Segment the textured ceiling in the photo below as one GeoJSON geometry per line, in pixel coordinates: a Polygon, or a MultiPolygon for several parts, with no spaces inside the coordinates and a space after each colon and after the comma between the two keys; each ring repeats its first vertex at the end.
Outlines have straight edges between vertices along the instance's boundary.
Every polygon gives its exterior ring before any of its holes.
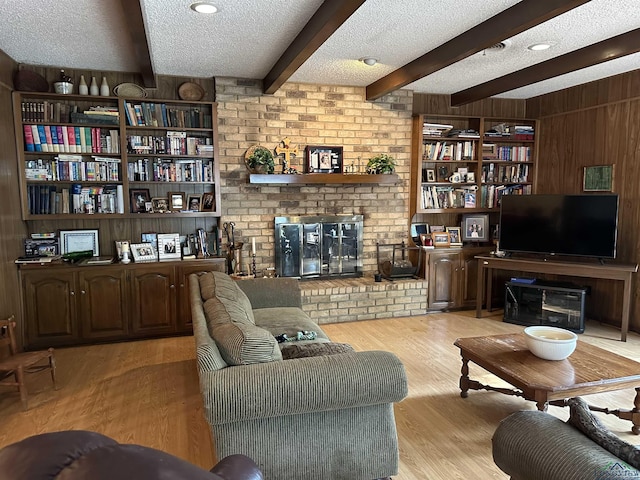
{"type": "MultiPolygon", "coordinates": [[[[202,77],[219,76],[263,78],[321,4],[323,0],[212,0],[220,8],[216,15],[199,15],[188,8],[192,0],[141,0],[148,36],[153,67],[156,74],[202,77]]],[[[518,2],[514,0],[367,0],[289,79],[298,82],[365,86],[518,2]],[[378,65],[369,68],[357,60],[367,55],[378,59],[378,65]]],[[[4,20],[0,32],[0,48],[18,62],[95,70],[138,71],[120,0],[3,0],[0,4],[0,14],[4,20]]],[[[640,27],[640,0],[591,0],[590,2],[509,39],[507,49],[479,53],[412,83],[405,88],[427,93],[452,93],[640,27]],[[555,42],[554,47],[542,52],[531,52],[526,46],[543,41],[555,42]]],[[[498,95],[511,98],[525,98],[639,68],[640,53],[498,95]]]]}

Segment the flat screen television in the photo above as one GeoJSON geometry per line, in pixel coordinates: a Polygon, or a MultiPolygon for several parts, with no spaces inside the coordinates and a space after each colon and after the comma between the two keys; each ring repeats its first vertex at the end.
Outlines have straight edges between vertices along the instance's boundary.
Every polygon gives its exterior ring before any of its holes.
{"type": "Polygon", "coordinates": [[[604,259],[611,259],[616,257],[618,194],[567,195],[539,194],[537,195],[507,195],[502,197],[501,202],[499,233],[499,249],[508,252],[514,252],[593,257],[604,259]]]}

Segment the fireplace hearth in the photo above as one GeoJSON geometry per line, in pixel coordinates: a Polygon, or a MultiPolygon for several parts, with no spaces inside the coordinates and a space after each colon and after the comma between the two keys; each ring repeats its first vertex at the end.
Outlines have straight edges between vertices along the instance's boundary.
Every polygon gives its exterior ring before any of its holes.
{"type": "Polygon", "coordinates": [[[351,215],[349,216],[292,216],[275,218],[276,274],[285,277],[314,278],[357,277],[362,276],[362,266],[363,244],[362,236],[363,226],[363,215],[351,215]]]}

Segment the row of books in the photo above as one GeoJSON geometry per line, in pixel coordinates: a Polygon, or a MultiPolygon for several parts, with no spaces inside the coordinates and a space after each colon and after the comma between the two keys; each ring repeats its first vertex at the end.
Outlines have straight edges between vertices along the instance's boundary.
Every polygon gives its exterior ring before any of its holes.
{"type": "Polygon", "coordinates": [[[455,161],[470,160],[474,158],[475,152],[475,143],[472,141],[462,141],[454,142],[438,141],[436,142],[428,143],[424,144],[423,160],[428,161],[455,161]]]}
{"type": "Polygon", "coordinates": [[[476,208],[476,192],[475,188],[457,188],[446,186],[422,185],[422,189],[421,204],[423,209],[469,208],[476,208]]]}
{"type": "Polygon", "coordinates": [[[25,176],[27,180],[66,181],[106,181],[111,182],[120,180],[120,164],[121,160],[117,158],[93,156],[91,161],[80,155],[59,155],[51,159],[46,159],[30,160],[26,162],[25,169],[25,176]]]}
{"type": "Polygon", "coordinates": [[[38,101],[22,101],[21,106],[22,123],[53,122],[70,123],[70,112],[78,112],[78,106],[67,103],[60,102],[38,101]]]}
{"type": "Polygon", "coordinates": [[[206,155],[207,152],[213,153],[213,145],[211,145],[211,138],[207,137],[188,136],[185,132],[178,132],[168,131],[166,135],[157,136],[151,135],[127,135],[127,151],[131,154],[160,154],[183,155],[206,155]],[[204,145],[209,145],[211,150],[200,149],[204,145]]]}
{"type": "Polygon", "coordinates": [[[423,135],[439,137],[444,137],[453,127],[453,125],[435,123],[423,122],[423,135]]]}
{"type": "Polygon", "coordinates": [[[526,162],[531,161],[531,147],[527,146],[499,146],[491,144],[483,144],[483,160],[492,160],[492,159],[505,161],[526,162]]]}
{"type": "Polygon", "coordinates": [[[500,202],[503,195],[528,195],[532,193],[532,185],[483,185],[480,190],[481,198],[481,208],[496,208],[500,206],[500,202]]]}
{"type": "Polygon", "coordinates": [[[105,213],[109,214],[124,213],[122,187],[115,185],[91,186],[83,186],[79,184],[73,184],[71,189],[65,188],[58,190],[55,185],[28,185],[27,188],[29,213],[34,215],[47,214],[82,214],[105,213]]]}
{"type": "Polygon", "coordinates": [[[54,152],[77,153],[112,153],[116,154],[120,152],[119,143],[119,131],[115,129],[109,129],[97,127],[66,126],[61,125],[24,124],[25,149],[29,152],[54,152]]]}
{"type": "Polygon", "coordinates": [[[166,127],[195,128],[212,128],[212,117],[210,112],[205,111],[207,107],[189,107],[168,105],[164,103],[144,102],[136,104],[124,101],[125,111],[128,125],[133,126],[166,127]]]}
{"type": "Polygon", "coordinates": [[[482,183],[503,182],[528,182],[529,166],[528,164],[507,165],[498,165],[491,163],[488,165],[483,165],[481,173],[481,179],[482,183]]]}
{"type": "Polygon", "coordinates": [[[144,158],[128,164],[128,179],[131,181],[138,181],[147,182],[151,181],[158,182],[213,182],[213,160],[203,161],[199,159],[161,159],[157,158],[153,159],[144,158]]]}

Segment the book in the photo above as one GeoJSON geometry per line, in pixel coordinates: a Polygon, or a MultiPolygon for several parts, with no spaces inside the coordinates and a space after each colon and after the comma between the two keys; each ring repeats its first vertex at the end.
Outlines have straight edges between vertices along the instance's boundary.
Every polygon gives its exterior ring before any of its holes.
{"type": "Polygon", "coordinates": [[[35,151],[35,147],[34,142],[32,130],[30,125],[25,125],[23,126],[25,141],[25,147],[26,151],[31,151],[31,152],[35,151]]]}
{"type": "Polygon", "coordinates": [[[42,147],[37,125],[31,125],[32,134],[34,145],[34,151],[38,152],[42,152],[42,147]]]}

